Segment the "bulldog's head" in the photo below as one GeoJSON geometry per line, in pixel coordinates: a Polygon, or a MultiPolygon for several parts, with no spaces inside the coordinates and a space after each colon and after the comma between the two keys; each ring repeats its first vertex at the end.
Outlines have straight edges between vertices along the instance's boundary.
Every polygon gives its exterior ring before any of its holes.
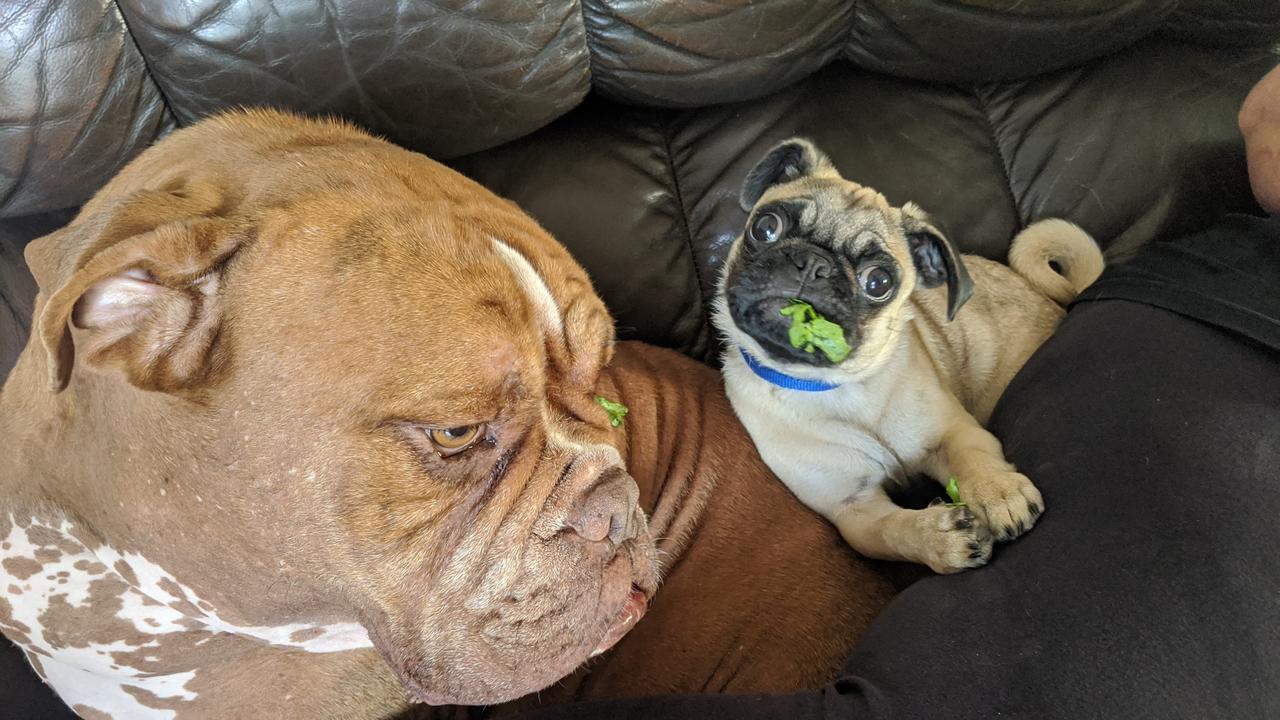
{"type": "Polygon", "coordinates": [[[951,319],[972,293],[972,283],[956,245],[913,203],[894,208],[877,190],[843,178],[828,157],[806,140],[795,138],[775,146],[749,172],[739,197],[743,209],[749,213],[744,231],[732,247],[723,271],[715,304],[715,321],[730,343],[765,361],[817,377],[832,371],[857,373],[877,370],[902,334],[910,296],[918,288],[947,287],[947,318],[951,319]]]}
{"type": "Polygon", "coordinates": [[[254,112],[223,116],[174,134],[143,155],[92,201],[69,227],[30,245],[27,258],[42,288],[33,338],[23,360],[49,383],[42,448],[28,448],[35,488],[92,530],[98,542],[145,557],[193,589],[226,626],[256,628],[358,621],[414,698],[431,703],[496,703],[546,687],[618,640],[639,618],[656,583],[653,545],[606,413],[593,400],[598,372],[610,357],[613,324],[582,270],[555,241],[519,210],[445,167],[339,124],[254,112]]]}

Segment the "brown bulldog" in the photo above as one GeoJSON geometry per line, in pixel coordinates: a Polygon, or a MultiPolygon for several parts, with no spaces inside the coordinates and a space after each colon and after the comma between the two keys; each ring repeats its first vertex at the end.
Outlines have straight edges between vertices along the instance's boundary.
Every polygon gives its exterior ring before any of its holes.
{"type": "Polygon", "coordinates": [[[270,111],[228,114],[174,134],[138,158],[89,202],[69,227],[31,243],[26,256],[40,287],[33,333],[0,398],[0,631],[24,648],[34,668],[84,717],[386,717],[417,703],[494,704],[527,695],[584,668],[545,697],[599,697],[658,692],[777,690],[820,684],[892,591],[882,577],[851,554],[821,519],[800,507],[763,466],[724,398],[714,371],[667,351],[613,342],[612,321],[583,271],[564,250],[518,209],[450,170],[337,122],[307,121],[270,111]],[[631,406],[620,428],[595,401],[597,394],[631,406]]]}

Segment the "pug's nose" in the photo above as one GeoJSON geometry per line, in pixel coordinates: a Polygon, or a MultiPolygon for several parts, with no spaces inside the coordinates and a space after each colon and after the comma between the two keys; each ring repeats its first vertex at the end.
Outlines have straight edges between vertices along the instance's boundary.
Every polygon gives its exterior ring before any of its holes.
{"type": "Polygon", "coordinates": [[[818,252],[803,248],[794,247],[785,249],[784,252],[799,273],[800,281],[806,282],[816,279],[830,277],[833,265],[831,260],[818,252]]]}
{"type": "Polygon", "coordinates": [[[634,480],[620,468],[611,468],[603,473],[569,515],[565,524],[584,540],[595,543],[610,541],[615,547],[638,534],[638,488],[634,480]]]}

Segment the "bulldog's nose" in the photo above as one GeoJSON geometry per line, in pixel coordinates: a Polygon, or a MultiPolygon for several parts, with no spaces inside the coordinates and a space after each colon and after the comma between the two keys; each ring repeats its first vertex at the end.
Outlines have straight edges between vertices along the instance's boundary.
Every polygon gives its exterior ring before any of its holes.
{"type": "Polygon", "coordinates": [[[832,260],[820,252],[804,247],[790,247],[783,250],[784,254],[799,273],[800,281],[806,282],[819,278],[825,278],[830,276],[833,266],[832,260]]]}
{"type": "Polygon", "coordinates": [[[620,468],[611,468],[603,473],[570,514],[565,524],[584,540],[591,542],[602,542],[608,539],[615,547],[638,534],[638,488],[634,480],[620,468]]]}

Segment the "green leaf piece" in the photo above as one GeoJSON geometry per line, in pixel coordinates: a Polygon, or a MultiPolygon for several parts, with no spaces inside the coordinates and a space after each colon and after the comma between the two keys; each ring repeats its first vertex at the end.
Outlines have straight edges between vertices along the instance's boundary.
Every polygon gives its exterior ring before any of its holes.
{"type": "Polygon", "coordinates": [[[964,507],[967,505],[960,498],[956,476],[951,476],[946,486],[946,492],[951,501],[947,506],[954,507],[964,507]]]}
{"type": "Polygon", "coordinates": [[[832,363],[839,363],[847,358],[851,350],[845,339],[843,327],[822,317],[809,303],[793,298],[788,305],[780,309],[780,314],[791,319],[788,338],[792,347],[811,353],[819,349],[832,363]]]}
{"type": "Polygon", "coordinates": [[[800,348],[804,346],[808,343],[809,333],[809,327],[802,322],[797,322],[793,319],[792,324],[789,329],[789,340],[791,345],[796,348],[800,348]]]}
{"type": "Polygon", "coordinates": [[[595,396],[595,400],[605,411],[609,418],[611,426],[615,428],[620,427],[629,410],[627,406],[621,403],[610,400],[602,396],[595,396]]]}
{"type": "Polygon", "coordinates": [[[845,339],[843,328],[823,318],[819,317],[810,323],[812,342],[832,363],[839,363],[847,358],[851,350],[845,339]]]}

